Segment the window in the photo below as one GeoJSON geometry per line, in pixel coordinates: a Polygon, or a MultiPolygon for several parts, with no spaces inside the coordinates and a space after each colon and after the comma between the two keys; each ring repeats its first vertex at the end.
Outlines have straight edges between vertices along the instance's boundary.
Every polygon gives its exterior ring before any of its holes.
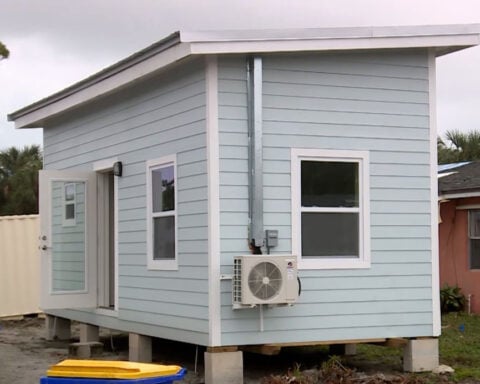
{"type": "Polygon", "coordinates": [[[176,225],[177,221],[176,216],[176,169],[174,157],[166,157],[164,158],[147,162],[147,234],[148,238],[147,242],[148,252],[148,267],[152,269],[177,269],[177,259],[176,255],[177,249],[176,242],[177,236],[176,225]]]}
{"type": "Polygon", "coordinates": [[[66,227],[67,226],[76,226],[76,183],[64,183],[63,188],[63,216],[62,225],[66,227]]]}
{"type": "Polygon", "coordinates": [[[469,210],[469,250],[470,262],[469,260],[470,269],[480,269],[480,210],[469,210]]]}
{"type": "Polygon", "coordinates": [[[352,151],[338,151],[294,148],[292,152],[291,172],[292,178],[292,249],[299,257],[299,268],[309,269],[330,268],[366,268],[370,266],[369,235],[368,152],[352,151]]]}

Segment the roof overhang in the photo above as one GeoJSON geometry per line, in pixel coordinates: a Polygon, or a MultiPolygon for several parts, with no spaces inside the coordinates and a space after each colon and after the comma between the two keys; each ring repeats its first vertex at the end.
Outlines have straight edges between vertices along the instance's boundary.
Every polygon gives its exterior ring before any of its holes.
{"type": "Polygon", "coordinates": [[[463,25],[378,27],[336,28],[309,29],[212,31],[208,32],[177,32],[158,42],[101,71],[94,75],[48,97],[8,115],[8,121],[15,121],[15,128],[32,128],[41,127],[52,117],[108,94],[190,56],[217,54],[290,52],[311,51],[365,50],[382,49],[429,48],[438,56],[480,44],[480,24],[475,24],[463,25]]]}
{"type": "Polygon", "coordinates": [[[437,197],[439,201],[447,200],[460,199],[465,198],[480,197],[480,191],[475,191],[473,192],[454,192],[441,194],[437,197]]]}

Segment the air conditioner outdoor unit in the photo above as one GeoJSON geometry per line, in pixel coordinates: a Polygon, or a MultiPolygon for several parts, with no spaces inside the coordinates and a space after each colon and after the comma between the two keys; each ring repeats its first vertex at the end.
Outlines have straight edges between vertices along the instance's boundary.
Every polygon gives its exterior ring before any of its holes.
{"type": "Polygon", "coordinates": [[[250,307],[261,304],[292,304],[297,300],[298,296],[297,267],[296,256],[290,255],[247,255],[234,257],[233,294],[233,308],[243,308],[250,307]]]}

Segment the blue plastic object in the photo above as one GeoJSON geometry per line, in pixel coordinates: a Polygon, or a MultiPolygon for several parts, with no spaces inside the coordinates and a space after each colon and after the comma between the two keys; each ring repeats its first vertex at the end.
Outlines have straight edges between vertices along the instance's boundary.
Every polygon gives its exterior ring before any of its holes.
{"type": "Polygon", "coordinates": [[[186,373],[186,369],[182,368],[177,374],[173,375],[164,376],[148,378],[134,379],[107,379],[85,378],[59,377],[41,377],[40,384],[169,384],[175,381],[182,380],[186,373]]]}

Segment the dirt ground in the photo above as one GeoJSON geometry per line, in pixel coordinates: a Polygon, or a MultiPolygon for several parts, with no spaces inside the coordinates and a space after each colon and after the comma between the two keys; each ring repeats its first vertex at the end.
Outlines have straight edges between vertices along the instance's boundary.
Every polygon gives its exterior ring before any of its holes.
{"type": "MultiPolygon", "coordinates": [[[[34,316],[25,318],[21,320],[0,320],[0,384],[38,384],[41,376],[44,376],[49,366],[68,358],[68,348],[70,343],[78,340],[79,328],[77,323],[72,326],[72,339],[68,341],[46,341],[45,336],[45,319],[34,316]]],[[[309,369],[316,366],[326,357],[307,349],[294,349],[284,348],[279,356],[265,356],[254,354],[244,353],[244,384],[260,384],[263,378],[273,375],[284,374],[298,363],[304,369],[309,369]]],[[[153,339],[153,362],[161,364],[174,364],[184,366],[188,371],[182,383],[187,384],[199,384],[204,382],[203,367],[203,357],[204,349],[193,345],[153,339]]],[[[100,333],[104,348],[103,352],[93,358],[109,360],[128,360],[128,338],[127,334],[113,333],[109,330],[101,329],[100,333]]],[[[365,362],[359,365],[357,360],[357,367],[372,377],[385,374],[394,377],[401,375],[401,365],[398,361],[391,367],[379,367],[373,362],[365,362]]],[[[365,382],[374,383],[391,381],[369,379],[365,382]]]]}
{"type": "MultiPolygon", "coordinates": [[[[0,384],[38,384],[40,379],[46,372],[49,367],[69,357],[69,343],[78,341],[79,331],[78,325],[72,325],[72,339],[68,341],[46,341],[45,321],[42,317],[25,317],[21,320],[0,320],[0,384]]],[[[94,359],[115,360],[128,360],[128,338],[126,334],[111,334],[109,330],[100,329],[101,339],[104,344],[104,351],[98,356],[94,359]]],[[[194,384],[203,382],[203,373],[195,374],[195,363],[189,365],[185,382],[194,384]]],[[[177,353],[173,353],[169,359],[165,359],[162,364],[183,364],[173,360],[182,357],[177,353]]],[[[196,348],[192,347],[194,354],[196,348]]],[[[193,355],[190,359],[194,359],[193,355]]]]}
{"type": "MultiPolygon", "coordinates": [[[[68,358],[68,348],[70,343],[78,340],[79,330],[77,325],[72,325],[72,339],[68,341],[46,341],[45,321],[42,317],[25,317],[21,320],[0,320],[0,384],[38,384],[41,377],[45,375],[48,367],[68,358]]],[[[204,349],[192,345],[154,339],[153,344],[153,362],[163,364],[176,364],[187,368],[187,374],[181,383],[194,384],[203,383],[203,357],[204,349]]],[[[104,351],[94,359],[117,360],[128,360],[128,335],[116,333],[111,334],[110,330],[100,329],[101,340],[104,345],[104,351]]],[[[262,377],[271,373],[285,372],[288,367],[279,363],[275,366],[261,363],[260,366],[245,375],[245,383],[252,384],[260,383],[262,377]]],[[[252,357],[245,357],[245,364],[252,364],[252,357]]]]}

